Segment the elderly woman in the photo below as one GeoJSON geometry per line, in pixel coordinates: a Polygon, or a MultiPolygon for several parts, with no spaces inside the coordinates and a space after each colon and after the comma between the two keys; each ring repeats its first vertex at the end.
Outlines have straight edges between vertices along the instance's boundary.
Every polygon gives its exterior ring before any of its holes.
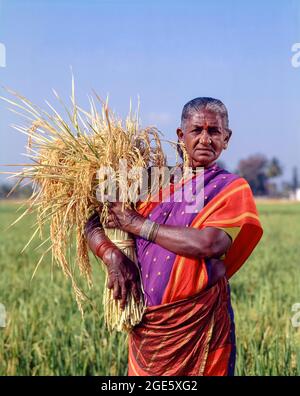
{"type": "MultiPolygon", "coordinates": [[[[194,169],[201,167],[205,169],[201,176],[194,175],[182,184],[173,185],[172,194],[184,187],[199,195],[196,187],[197,177],[202,177],[204,185],[203,202],[192,211],[188,209],[188,201],[176,202],[172,199],[140,204],[137,211],[129,209],[122,211],[120,202],[111,205],[107,227],[116,227],[135,235],[138,261],[140,267],[147,309],[140,324],[134,328],[129,337],[129,375],[233,375],[235,362],[235,335],[228,280],[248,258],[261,237],[262,231],[250,187],[244,179],[219,167],[216,162],[223,150],[227,149],[231,134],[229,127],[227,109],[221,101],[211,98],[197,98],[184,105],[180,126],[177,130],[178,140],[183,143],[187,153],[190,167],[194,169]]],[[[110,242],[98,226],[99,220],[95,215],[87,224],[86,232],[90,248],[107,264],[109,275],[108,287],[114,289],[114,298],[119,298],[124,308],[127,291],[131,289],[137,301],[140,295],[137,285],[138,272],[135,265],[110,242]]]]}

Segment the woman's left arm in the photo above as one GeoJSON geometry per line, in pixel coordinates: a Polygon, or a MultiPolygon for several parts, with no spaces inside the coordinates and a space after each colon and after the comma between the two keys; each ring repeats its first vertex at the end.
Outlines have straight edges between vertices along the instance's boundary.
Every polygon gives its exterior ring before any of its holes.
{"type": "Polygon", "coordinates": [[[220,229],[212,227],[207,227],[202,230],[200,230],[190,227],[178,227],[163,225],[161,225],[158,230],[155,240],[156,243],[169,250],[177,254],[184,256],[196,258],[218,258],[227,252],[231,244],[231,239],[226,232],[220,229]]]}
{"type": "MultiPolygon", "coordinates": [[[[227,252],[231,244],[231,239],[227,233],[219,228],[211,227],[207,227],[201,230],[190,227],[183,227],[164,225],[160,225],[154,241],[162,247],[179,255],[195,258],[215,257],[216,258],[220,257],[227,252]]],[[[146,219],[133,210],[129,209],[122,210],[122,205],[118,203],[111,204],[109,219],[105,227],[110,228],[119,228],[135,235],[140,235],[143,223],[146,219]]]]}

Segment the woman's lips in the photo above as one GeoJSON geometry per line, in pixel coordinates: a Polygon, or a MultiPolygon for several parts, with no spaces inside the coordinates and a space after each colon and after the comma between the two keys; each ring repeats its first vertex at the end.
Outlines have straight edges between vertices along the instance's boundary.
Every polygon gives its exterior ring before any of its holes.
{"type": "Polygon", "coordinates": [[[203,154],[206,153],[213,153],[213,150],[209,149],[197,149],[194,151],[198,152],[196,151],[203,153],[203,154]]]}

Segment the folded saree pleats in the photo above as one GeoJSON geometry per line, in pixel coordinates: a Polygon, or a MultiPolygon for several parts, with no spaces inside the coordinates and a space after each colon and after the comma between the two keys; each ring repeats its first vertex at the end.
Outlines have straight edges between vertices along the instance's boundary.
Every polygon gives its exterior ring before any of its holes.
{"type": "Polygon", "coordinates": [[[223,352],[224,367],[220,366],[220,375],[223,375],[224,368],[228,366],[228,361],[231,349],[230,333],[231,321],[228,311],[227,279],[223,278],[213,287],[193,297],[168,304],[148,308],[141,324],[135,327],[129,336],[129,375],[167,376],[190,375],[200,376],[205,374],[206,364],[210,355],[210,369],[214,368],[215,374],[218,370],[212,362],[213,355],[211,355],[212,347],[217,347],[219,353],[223,352]]]}

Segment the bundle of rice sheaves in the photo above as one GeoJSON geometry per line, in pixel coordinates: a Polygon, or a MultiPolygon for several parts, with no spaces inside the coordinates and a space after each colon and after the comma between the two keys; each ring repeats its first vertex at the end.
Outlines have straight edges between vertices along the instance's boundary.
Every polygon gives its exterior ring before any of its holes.
{"type": "MultiPolygon", "coordinates": [[[[26,118],[26,125],[14,125],[14,128],[28,136],[27,155],[30,159],[27,164],[21,164],[21,171],[11,172],[17,179],[15,187],[25,180],[32,182],[33,192],[26,205],[26,209],[14,224],[28,213],[36,212],[36,228],[24,250],[38,234],[46,248],[37,264],[36,270],[47,253],[52,254],[52,262],[58,264],[72,283],[79,309],[83,313],[83,303],[87,297],[85,292],[79,287],[74,275],[74,269],[68,251],[75,238],[76,256],[75,260],[82,276],[87,282],[88,287],[92,287],[92,271],[84,229],[86,223],[93,212],[98,211],[103,223],[109,211],[106,201],[100,206],[96,196],[98,184],[97,171],[102,167],[110,167],[116,170],[115,179],[118,189],[123,182],[118,171],[120,158],[127,161],[128,170],[136,167],[165,166],[165,159],[160,140],[159,131],[154,127],[140,128],[138,113],[133,114],[131,110],[124,122],[108,109],[107,101],[103,102],[95,93],[90,100],[90,106],[87,112],[76,104],[74,90],[74,80],[72,80],[71,104],[68,109],[54,90],[55,95],[62,107],[61,113],[46,101],[50,111],[46,111],[32,103],[26,98],[10,90],[14,99],[2,98],[12,105],[11,110],[26,118]],[[45,229],[50,226],[50,235],[45,234],[45,229]]],[[[145,308],[142,298],[138,304],[130,293],[127,299],[125,310],[120,310],[120,301],[113,298],[113,291],[105,287],[103,300],[105,321],[110,330],[128,331],[140,322],[145,308]]],[[[137,264],[134,245],[130,237],[127,233],[117,229],[111,230],[106,229],[108,236],[129,258],[137,264]]],[[[132,205],[129,198],[123,202],[124,207],[132,205]]]]}

